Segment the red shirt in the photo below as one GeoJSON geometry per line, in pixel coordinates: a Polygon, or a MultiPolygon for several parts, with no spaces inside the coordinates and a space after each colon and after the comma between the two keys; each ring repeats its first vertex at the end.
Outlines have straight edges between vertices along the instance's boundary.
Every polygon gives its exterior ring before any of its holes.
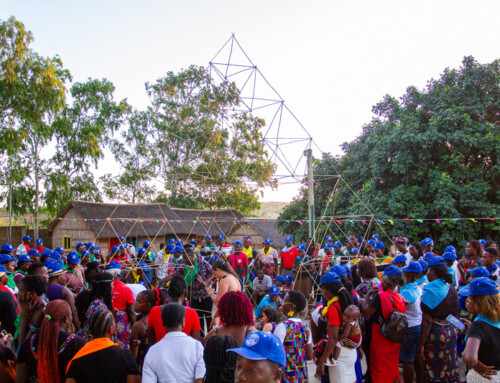
{"type": "Polygon", "coordinates": [[[240,275],[245,278],[245,265],[248,265],[249,261],[248,260],[248,256],[244,253],[242,252],[238,254],[234,253],[233,253],[229,256],[228,260],[231,265],[231,267],[235,270],[237,266],[241,266],[244,270],[242,274],[240,275]]]}
{"type": "MultiPolygon", "coordinates": [[[[153,328],[155,332],[156,342],[159,342],[166,334],[166,330],[162,322],[161,314],[161,310],[162,306],[156,306],[151,309],[148,319],[147,326],[153,328]]],[[[197,312],[193,309],[186,307],[185,318],[185,326],[183,330],[184,334],[191,335],[191,331],[197,331],[201,329],[200,321],[197,312]]]]}
{"type": "Polygon", "coordinates": [[[343,322],[343,320],[341,316],[341,307],[339,302],[336,302],[330,306],[328,310],[328,325],[331,326],[341,326],[343,322]]]}
{"type": "Polygon", "coordinates": [[[292,269],[294,264],[295,259],[299,256],[298,250],[296,247],[292,247],[290,250],[286,251],[281,250],[281,256],[283,264],[283,268],[288,269],[292,269]]]}
{"type": "Polygon", "coordinates": [[[126,310],[127,304],[132,304],[135,302],[132,290],[128,287],[122,282],[118,280],[114,280],[112,284],[112,304],[114,309],[121,310],[126,310]]]}

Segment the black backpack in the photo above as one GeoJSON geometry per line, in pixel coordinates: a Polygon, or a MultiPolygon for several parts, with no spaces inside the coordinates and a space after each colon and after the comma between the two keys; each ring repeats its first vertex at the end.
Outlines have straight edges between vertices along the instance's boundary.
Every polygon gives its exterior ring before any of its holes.
{"type": "Polygon", "coordinates": [[[396,343],[401,344],[408,329],[408,320],[406,315],[397,310],[393,300],[392,296],[390,296],[391,302],[395,310],[389,315],[387,319],[383,320],[380,327],[380,333],[385,337],[391,341],[396,343]]]}

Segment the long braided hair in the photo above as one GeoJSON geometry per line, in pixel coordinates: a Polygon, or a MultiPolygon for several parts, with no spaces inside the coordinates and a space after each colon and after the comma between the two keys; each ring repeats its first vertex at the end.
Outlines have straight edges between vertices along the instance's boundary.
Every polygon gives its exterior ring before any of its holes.
{"type": "Polygon", "coordinates": [[[205,347],[203,356],[206,367],[205,383],[216,383],[220,382],[225,383],[234,383],[234,375],[236,366],[237,354],[233,352],[227,352],[228,349],[237,348],[238,344],[234,338],[228,335],[215,335],[209,339],[205,347]]]}
{"type": "Polygon", "coordinates": [[[64,319],[71,315],[68,303],[64,300],[55,300],[48,303],[45,309],[45,316],[41,325],[38,339],[37,354],[38,359],[37,366],[37,374],[40,383],[60,383],[60,376],[58,368],[58,344],[60,324],[64,319]]]}
{"type": "Polygon", "coordinates": [[[110,310],[100,310],[94,313],[93,313],[90,319],[89,324],[89,329],[91,334],[93,338],[102,338],[107,336],[108,329],[114,324],[114,320],[113,315],[110,310]]]}

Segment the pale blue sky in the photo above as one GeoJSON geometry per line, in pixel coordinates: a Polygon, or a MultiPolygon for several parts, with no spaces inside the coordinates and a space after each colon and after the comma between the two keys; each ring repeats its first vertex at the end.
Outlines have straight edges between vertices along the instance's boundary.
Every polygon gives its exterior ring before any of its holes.
{"type": "MultiPolygon", "coordinates": [[[[297,1],[235,1],[50,1],[0,0],[0,19],[13,15],[35,34],[34,49],[44,55],[59,54],[76,81],[84,81],[87,77],[108,78],[115,84],[117,98],[127,97],[132,105],[141,109],[148,103],[143,83],[154,81],[168,71],[177,71],[192,64],[205,65],[233,32],[249,56],[284,99],[289,107],[304,125],[323,151],[340,152],[339,145],[356,137],[361,131],[362,125],[371,119],[371,108],[387,93],[399,97],[410,84],[422,88],[430,78],[438,77],[445,67],[458,67],[464,55],[472,55],[483,64],[500,57],[499,1],[297,1]]],[[[275,192],[267,192],[263,200],[289,200],[297,191],[295,186],[275,192]]]]}

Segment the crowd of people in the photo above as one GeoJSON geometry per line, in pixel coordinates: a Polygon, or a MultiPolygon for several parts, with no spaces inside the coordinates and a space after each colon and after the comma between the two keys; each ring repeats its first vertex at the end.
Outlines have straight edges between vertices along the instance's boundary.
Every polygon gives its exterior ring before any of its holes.
{"type": "Polygon", "coordinates": [[[309,239],[295,247],[292,236],[285,237],[285,246],[277,250],[269,238],[256,245],[249,236],[230,244],[222,233],[215,242],[209,234],[199,243],[195,238],[186,243],[175,237],[155,250],[148,240],[135,248],[124,238],[105,255],[94,243],[78,243],[74,251],[66,252],[63,248],[47,249],[39,238],[31,248],[32,237],[25,236],[17,249],[5,242],[0,250],[0,382],[82,383],[91,382],[283,382],[290,383],[307,382],[312,375],[324,382],[356,383],[429,382],[460,383],[459,359],[465,363],[467,382],[500,382],[500,261],[496,241],[471,239],[463,251],[450,244],[437,244],[430,238],[411,243],[404,236],[386,239],[387,247],[376,233],[367,240],[354,233],[343,243],[327,236],[322,243],[309,239]]]}

